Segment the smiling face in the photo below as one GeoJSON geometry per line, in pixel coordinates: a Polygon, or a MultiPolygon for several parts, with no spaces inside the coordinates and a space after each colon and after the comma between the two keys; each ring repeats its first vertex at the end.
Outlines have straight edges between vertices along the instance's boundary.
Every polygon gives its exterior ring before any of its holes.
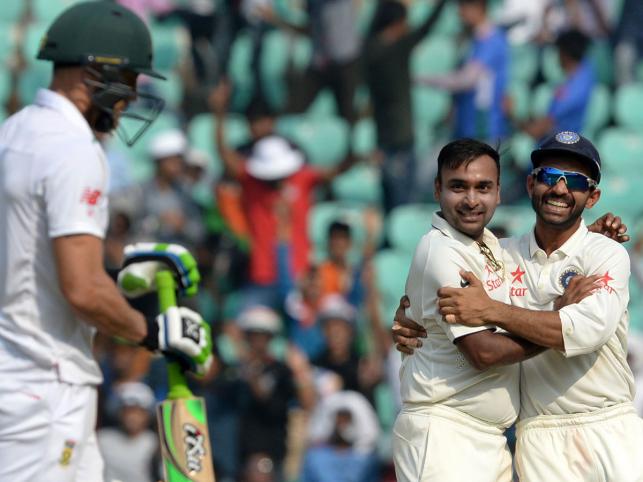
{"type": "Polygon", "coordinates": [[[440,204],[443,217],[452,227],[476,240],[480,240],[485,227],[491,219],[496,207],[500,201],[500,195],[498,179],[498,169],[495,161],[489,155],[482,155],[469,162],[465,162],[455,169],[443,168],[440,176],[435,180],[435,198],[440,204]]]}
{"type": "MultiPolygon", "coordinates": [[[[600,197],[600,191],[597,187],[586,191],[570,190],[562,177],[553,187],[535,179],[533,175],[529,175],[527,179],[527,189],[537,216],[537,222],[547,227],[559,230],[567,229],[578,225],[584,209],[593,207],[600,197]]],[[[578,172],[591,178],[591,170],[585,163],[570,157],[561,156],[555,159],[545,159],[539,163],[537,167],[551,167],[566,171],[578,172]]]]}

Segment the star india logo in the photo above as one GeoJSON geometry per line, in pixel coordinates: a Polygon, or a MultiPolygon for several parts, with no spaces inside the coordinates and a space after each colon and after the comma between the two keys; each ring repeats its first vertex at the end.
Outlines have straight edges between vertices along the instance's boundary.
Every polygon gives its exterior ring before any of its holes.
{"type": "Polygon", "coordinates": [[[510,291],[510,296],[517,296],[521,297],[525,296],[527,292],[527,288],[523,286],[512,286],[517,283],[520,285],[524,285],[523,277],[526,273],[526,271],[521,269],[522,268],[518,265],[515,270],[510,273],[513,278],[511,283],[512,285],[510,291]]]}
{"type": "Polygon", "coordinates": [[[580,141],[580,137],[577,133],[570,131],[564,131],[557,134],[554,138],[559,142],[565,144],[574,144],[580,141]]]}

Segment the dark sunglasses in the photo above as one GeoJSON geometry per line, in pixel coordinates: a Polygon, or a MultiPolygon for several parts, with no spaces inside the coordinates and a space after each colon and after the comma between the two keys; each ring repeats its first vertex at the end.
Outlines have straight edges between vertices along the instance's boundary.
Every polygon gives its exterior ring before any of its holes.
{"type": "Polygon", "coordinates": [[[555,186],[562,178],[569,190],[584,191],[597,187],[597,183],[592,179],[580,173],[571,171],[565,171],[551,167],[538,167],[531,172],[537,181],[545,184],[551,187],[555,186]]]}

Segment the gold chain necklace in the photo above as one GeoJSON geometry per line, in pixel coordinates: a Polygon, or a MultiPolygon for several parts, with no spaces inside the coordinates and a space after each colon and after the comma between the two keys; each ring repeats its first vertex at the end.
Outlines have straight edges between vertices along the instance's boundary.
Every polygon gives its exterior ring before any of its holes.
{"type": "Polygon", "coordinates": [[[481,253],[486,259],[489,264],[495,272],[504,271],[504,264],[496,259],[491,249],[482,241],[476,241],[481,253]]]}

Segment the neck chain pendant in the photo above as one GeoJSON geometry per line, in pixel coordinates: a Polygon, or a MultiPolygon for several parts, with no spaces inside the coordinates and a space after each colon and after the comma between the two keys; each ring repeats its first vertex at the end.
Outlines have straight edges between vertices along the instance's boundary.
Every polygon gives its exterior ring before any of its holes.
{"type": "Polygon", "coordinates": [[[476,241],[481,253],[486,259],[488,263],[492,268],[496,272],[501,272],[504,268],[504,264],[496,259],[491,249],[484,242],[480,241],[476,241]]]}

